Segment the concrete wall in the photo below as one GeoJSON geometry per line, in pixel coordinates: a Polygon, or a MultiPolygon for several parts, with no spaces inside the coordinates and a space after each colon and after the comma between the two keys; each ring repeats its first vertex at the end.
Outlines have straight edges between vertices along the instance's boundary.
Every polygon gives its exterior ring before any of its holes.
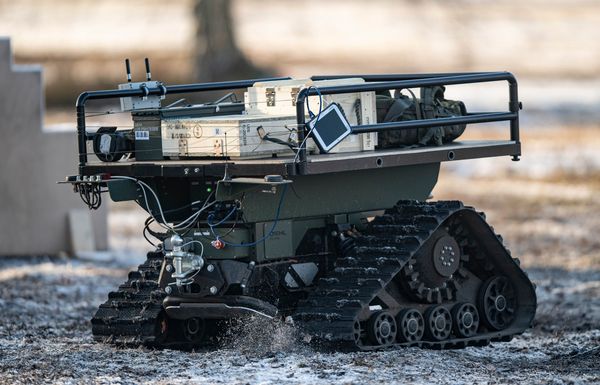
{"type": "MultiPolygon", "coordinates": [[[[65,175],[76,173],[76,137],[74,133],[45,133],[42,129],[42,120],[44,109],[42,70],[39,66],[13,65],[10,42],[7,38],[0,38],[0,255],[29,255],[56,254],[62,251],[71,251],[68,218],[69,210],[87,208],[68,185],[57,185],[55,181],[64,180],[65,175]]],[[[96,249],[107,249],[106,208],[92,213],[96,249]]]]}

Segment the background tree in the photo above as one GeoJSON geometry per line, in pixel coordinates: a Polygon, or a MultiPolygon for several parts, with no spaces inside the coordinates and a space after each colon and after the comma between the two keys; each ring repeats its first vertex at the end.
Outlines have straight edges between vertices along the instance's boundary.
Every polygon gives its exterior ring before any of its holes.
{"type": "Polygon", "coordinates": [[[215,81],[262,77],[267,76],[270,71],[259,68],[249,61],[236,45],[231,14],[231,0],[197,0],[194,11],[197,24],[196,39],[196,77],[198,81],[215,81]]]}

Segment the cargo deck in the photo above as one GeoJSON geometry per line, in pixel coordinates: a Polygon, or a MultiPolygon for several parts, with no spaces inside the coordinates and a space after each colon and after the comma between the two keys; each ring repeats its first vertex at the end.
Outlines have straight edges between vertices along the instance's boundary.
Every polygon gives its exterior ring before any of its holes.
{"type": "Polygon", "coordinates": [[[147,161],[124,161],[113,163],[87,163],[82,170],[84,175],[91,175],[102,173],[131,176],[135,175],[171,177],[223,176],[226,164],[231,176],[253,176],[276,175],[287,176],[321,174],[348,171],[443,162],[479,158],[503,156],[518,156],[521,152],[521,143],[510,140],[463,140],[436,147],[428,146],[413,148],[386,149],[364,152],[354,152],[312,155],[307,155],[306,163],[302,164],[294,161],[294,156],[281,156],[274,158],[231,160],[233,159],[207,159],[147,161]]]}

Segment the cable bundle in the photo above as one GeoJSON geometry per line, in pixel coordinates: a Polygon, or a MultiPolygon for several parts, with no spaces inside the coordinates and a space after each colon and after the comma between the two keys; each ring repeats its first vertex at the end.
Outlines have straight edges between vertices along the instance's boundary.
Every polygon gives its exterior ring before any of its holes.
{"type": "Polygon", "coordinates": [[[80,196],[83,202],[87,205],[90,210],[95,210],[100,207],[102,202],[101,195],[102,192],[100,184],[85,183],[81,183],[76,185],[76,189],[80,196]]]}

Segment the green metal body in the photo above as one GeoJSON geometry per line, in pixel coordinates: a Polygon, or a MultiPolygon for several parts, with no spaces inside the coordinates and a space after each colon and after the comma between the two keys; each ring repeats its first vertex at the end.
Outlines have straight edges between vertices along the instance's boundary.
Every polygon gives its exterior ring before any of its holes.
{"type": "MultiPolygon", "coordinates": [[[[297,176],[290,178],[292,182],[284,198],[279,219],[296,219],[329,216],[385,209],[394,205],[399,199],[426,200],[436,183],[439,171],[439,163],[430,164],[335,173],[316,175],[297,176]]],[[[217,191],[217,199],[224,201],[238,199],[245,195],[242,205],[245,220],[249,222],[261,222],[273,220],[281,192],[281,187],[276,187],[276,193],[264,192],[265,188],[259,185],[252,189],[239,191],[220,182],[217,191]]]]}
{"type": "MultiPolygon", "coordinates": [[[[233,259],[248,258],[259,262],[294,257],[307,231],[311,229],[325,228],[328,224],[352,224],[359,227],[369,214],[392,206],[399,200],[413,200],[426,201],[437,181],[440,163],[429,164],[291,177],[285,184],[271,185],[258,178],[236,178],[215,181],[211,180],[175,178],[147,178],[143,180],[157,192],[163,209],[167,214],[174,208],[181,207],[193,201],[203,201],[213,192],[219,202],[239,202],[245,227],[240,226],[230,231],[225,238],[230,244],[246,244],[266,237],[276,221],[272,234],[252,247],[226,247],[222,249],[205,248],[205,256],[218,259],[233,259]],[[277,209],[281,201],[281,209],[277,219],[277,209]]],[[[135,200],[145,210],[157,217],[159,212],[152,196],[144,196],[141,189],[135,182],[128,180],[117,180],[107,183],[111,198],[116,201],[135,200]]],[[[210,227],[201,225],[187,232],[186,237],[204,242],[213,237],[210,227]]],[[[167,215],[167,220],[177,220],[167,215]]]]}

